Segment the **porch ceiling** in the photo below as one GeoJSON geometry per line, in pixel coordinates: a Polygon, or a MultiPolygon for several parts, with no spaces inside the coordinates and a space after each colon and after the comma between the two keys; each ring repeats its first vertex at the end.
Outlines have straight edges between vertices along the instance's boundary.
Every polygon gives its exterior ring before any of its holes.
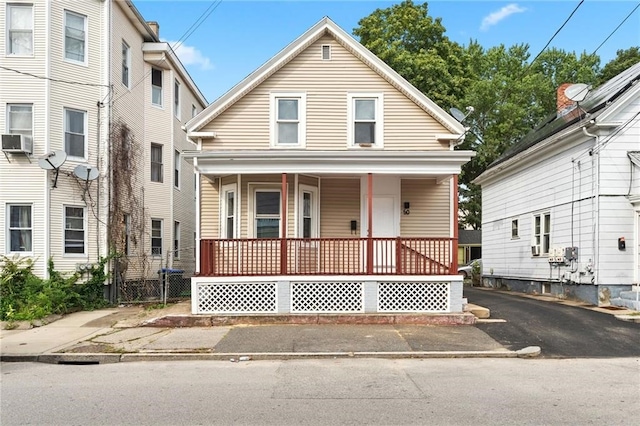
{"type": "Polygon", "coordinates": [[[302,151],[265,150],[261,151],[185,151],[181,155],[188,160],[192,159],[197,170],[202,173],[210,175],[280,173],[323,174],[321,175],[360,174],[372,173],[422,177],[426,176],[439,178],[445,176],[460,173],[462,165],[468,162],[476,153],[472,151],[364,151],[302,151]]]}

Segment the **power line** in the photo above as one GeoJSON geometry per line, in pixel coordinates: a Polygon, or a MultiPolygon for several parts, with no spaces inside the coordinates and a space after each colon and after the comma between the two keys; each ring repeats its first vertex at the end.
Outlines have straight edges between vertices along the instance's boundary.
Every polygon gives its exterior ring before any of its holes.
{"type": "Polygon", "coordinates": [[[108,85],[92,83],[86,83],[74,81],[53,78],[49,77],[41,76],[11,68],[3,66],[0,66],[0,68],[9,71],[28,76],[39,79],[68,84],[85,86],[98,87],[104,87],[109,88],[110,86],[108,85]]]}
{"type": "Polygon", "coordinates": [[[635,7],[622,21],[607,37],[594,51],[592,54],[595,54],[609,39],[626,21],[640,6],[639,2],[635,7]]]}

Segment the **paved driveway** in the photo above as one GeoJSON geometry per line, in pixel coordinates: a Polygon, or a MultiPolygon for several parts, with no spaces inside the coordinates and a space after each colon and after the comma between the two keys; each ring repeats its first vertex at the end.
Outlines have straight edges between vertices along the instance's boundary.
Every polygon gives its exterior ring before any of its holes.
{"type": "Polygon", "coordinates": [[[491,310],[491,319],[503,319],[507,322],[484,323],[478,324],[478,328],[509,349],[517,349],[528,346],[540,346],[542,351],[541,356],[558,358],[569,357],[640,357],[640,324],[617,320],[613,315],[599,312],[581,307],[564,305],[560,303],[538,300],[513,293],[492,290],[464,287],[464,293],[470,303],[486,307],[491,310]]]}

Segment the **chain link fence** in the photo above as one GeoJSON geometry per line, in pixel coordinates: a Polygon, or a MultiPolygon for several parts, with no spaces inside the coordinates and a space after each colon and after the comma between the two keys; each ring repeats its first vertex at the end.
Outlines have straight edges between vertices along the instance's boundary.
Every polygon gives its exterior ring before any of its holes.
{"type": "Polygon", "coordinates": [[[191,296],[191,276],[185,276],[184,270],[177,269],[163,268],[157,271],[156,275],[146,278],[126,279],[118,270],[117,261],[113,269],[114,284],[109,298],[115,303],[164,303],[189,299],[191,296]]]}

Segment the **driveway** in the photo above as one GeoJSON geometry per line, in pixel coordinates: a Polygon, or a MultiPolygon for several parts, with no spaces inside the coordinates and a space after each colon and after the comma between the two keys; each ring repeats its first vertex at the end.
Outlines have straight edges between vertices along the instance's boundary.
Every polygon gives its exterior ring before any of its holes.
{"type": "Polygon", "coordinates": [[[464,293],[470,303],[490,308],[492,319],[502,319],[507,322],[497,322],[481,323],[476,326],[508,349],[517,349],[528,346],[540,346],[542,351],[541,356],[550,358],[599,357],[640,357],[640,324],[617,320],[613,315],[599,312],[584,307],[570,306],[555,302],[538,300],[524,295],[493,290],[465,287],[464,293]]]}

